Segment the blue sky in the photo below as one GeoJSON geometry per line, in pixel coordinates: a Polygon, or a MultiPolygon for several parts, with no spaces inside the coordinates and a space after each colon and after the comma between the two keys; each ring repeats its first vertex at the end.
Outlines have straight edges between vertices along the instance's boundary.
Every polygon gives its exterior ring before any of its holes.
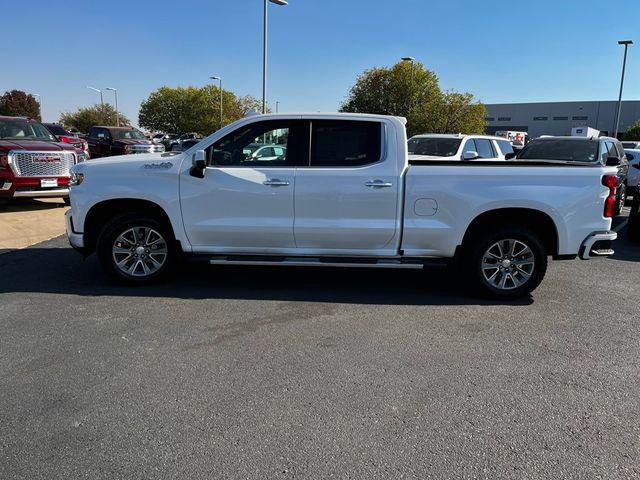
{"type": "MultiPolygon", "coordinates": [[[[470,92],[485,103],[617,99],[623,50],[616,40],[631,38],[637,43],[629,48],[624,98],[640,100],[640,0],[621,0],[611,3],[593,0],[537,0],[533,1],[457,0],[434,2],[427,0],[290,0],[286,7],[269,4],[268,100],[273,107],[278,99],[281,111],[335,111],[360,72],[374,66],[391,66],[403,56],[413,56],[438,75],[442,88],[470,92]]],[[[99,95],[85,86],[118,88],[120,109],[136,124],[139,105],[152,91],[161,86],[203,86],[211,75],[223,76],[223,87],[241,95],[261,96],[262,0],[184,0],[180,2],[132,0],[50,2],[33,0],[26,11],[21,1],[2,6],[2,30],[6,51],[0,80],[0,93],[12,88],[42,94],[45,121],[56,121],[61,113],[99,102],[99,95]]],[[[113,92],[104,92],[105,100],[113,103],[113,92]]]]}

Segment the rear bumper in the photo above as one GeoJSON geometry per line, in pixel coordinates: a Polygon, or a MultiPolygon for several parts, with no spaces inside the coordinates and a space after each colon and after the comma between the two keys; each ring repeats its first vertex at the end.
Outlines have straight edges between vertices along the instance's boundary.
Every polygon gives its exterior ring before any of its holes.
{"type": "Polygon", "coordinates": [[[594,232],[587,237],[583,242],[581,246],[579,255],[581,259],[586,260],[593,258],[599,258],[613,255],[614,251],[611,247],[611,242],[617,238],[617,233],[613,231],[604,231],[602,232],[594,232]]]}
{"type": "Polygon", "coordinates": [[[84,250],[84,237],[82,233],[78,233],[74,231],[72,215],[70,209],[65,212],[65,216],[66,232],[69,242],[73,248],[81,252],[85,251],[84,250]]]}

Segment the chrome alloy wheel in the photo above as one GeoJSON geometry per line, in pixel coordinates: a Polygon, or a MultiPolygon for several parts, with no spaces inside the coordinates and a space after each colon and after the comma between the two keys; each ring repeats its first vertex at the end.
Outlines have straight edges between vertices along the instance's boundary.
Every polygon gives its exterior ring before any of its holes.
{"type": "Polygon", "coordinates": [[[112,249],[112,255],[116,268],[125,274],[136,277],[143,277],[151,275],[157,272],[166,263],[168,252],[168,247],[164,238],[154,229],[147,227],[140,226],[128,229],[118,236],[114,242],[112,249]]]}
{"type": "Polygon", "coordinates": [[[482,263],[481,267],[483,276],[486,282],[494,288],[502,290],[512,290],[521,286],[530,279],[535,267],[535,259],[531,248],[521,241],[514,239],[505,239],[497,242],[487,249],[482,258],[482,263]]]}

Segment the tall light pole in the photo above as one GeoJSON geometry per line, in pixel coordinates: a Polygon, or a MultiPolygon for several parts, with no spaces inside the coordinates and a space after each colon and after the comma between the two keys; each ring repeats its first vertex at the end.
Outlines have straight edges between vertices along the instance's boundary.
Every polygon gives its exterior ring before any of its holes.
{"type": "Polygon", "coordinates": [[[617,138],[622,102],[622,97],[624,80],[626,64],[628,46],[634,42],[630,40],[617,41],[619,45],[624,45],[624,56],[622,70],[621,80],[617,110],[615,122],[614,133],[614,138],[617,138]]]}
{"type": "Polygon", "coordinates": [[[119,123],[118,106],[118,100],[117,89],[116,89],[112,87],[108,87],[104,89],[106,90],[113,91],[115,95],[115,104],[116,122],[116,126],[119,127],[119,123]]]}
{"type": "Polygon", "coordinates": [[[276,102],[276,113],[278,113],[278,109],[280,101],[276,101],[275,104],[276,102]]]}
{"type": "Polygon", "coordinates": [[[409,109],[411,109],[413,101],[413,87],[414,69],[414,65],[415,59],[412,57],[408,56],[406,57],[402,57],[401,60],[410,62],[410,79],[409,100],[409,109]]]}
{"type": "Polygon", "coordinates": [[[223,105],[222,82],[222,78],[218,76],[213,76],[209,79],[215,80],[219,80],[219,84],[220,104],[220,127],[218,128],[222,128],[223,124],[223,105]]]}
{"type": "MultiPolygon", "coordinates": [[[[263,68],[262,91],[262,114],[266,113],[266,86],[267,64],[267,0],[264,1],[263,18],[263,68]]],[[[284,6],[288,4],[288,0],[268,0],[268,1],[275,4],[280,6],[284,6]]]]}
{"type": "Polygon", "coordinates": [[[102,90],[96,88],[91,86],[87,86],[87,88],[95,91],[99,93],[100,95],[101,102],[101,106],[103,106],[104,105],[103,100],[103,95],[102,90]]]}

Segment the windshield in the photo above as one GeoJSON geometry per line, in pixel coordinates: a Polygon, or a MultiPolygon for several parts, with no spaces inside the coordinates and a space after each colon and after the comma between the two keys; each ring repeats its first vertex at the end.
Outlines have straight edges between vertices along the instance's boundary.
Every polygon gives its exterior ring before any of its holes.
{"type": "Polygon", "coordinates": [[[113,139],[117,140],[124,139],[133,139],[144,140],[147,138],[140,131],[134,130],[115,130],[114,128],[111,132],[113,139]]]}
{"type": "Polygon", "coordinates": [[[408,153],[414,155],[422,155],[446,157],[454,156],[457,152],[462,139],[441,137],[442,138],[432,137],[429,138],[423,137],[421,138],[413,138],[408,141],[408,153]]]}
{"type": "Polygon", "coordinates": [[[60,125],[52,124],[45,124],[45,126],[49,131],[55,135],[62,136],[71,136],[71,134],[61,126],[60,125]]]}
{"type": "Polygon", "coordinates": [[[26,140],[49,141],[57,142],[58,141],[56,137],[42,125],[34,122],[7,120],[0,120],[0,139],[7,140],[26,140]]]}
{"type": "Polygon", "coordinates": [[[534,159],[585,162],[595,162],[598,158],[598,141],[586,140],[560,139],[547,139],[543,140],[533,140],[526,145],[517,157],[519,159],[534,159]]]}

